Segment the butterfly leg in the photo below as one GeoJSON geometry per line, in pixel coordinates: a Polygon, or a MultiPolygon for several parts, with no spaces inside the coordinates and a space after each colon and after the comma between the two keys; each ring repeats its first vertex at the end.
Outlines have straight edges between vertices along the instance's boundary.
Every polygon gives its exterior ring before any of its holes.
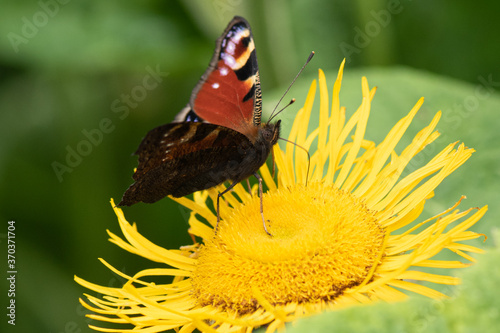
{"type": "Polygon", "coordinates": [[[246,180],[247,186],[251,197],[252,195],[253,197],[252,193],[252,189],[249,181],[249,178],[247,178],[246,180]]]}
{"type": "Polygon", "coordinates": [[[233,182],[230,186],[223,191],[218,193],[217,200],[217,223],[215,229],[215,234],[217,234],[219,222],[220,222],[220,215],[219,204],[219,200],[222,196],[223,195],[231,190],[235,185],[239,183],[240,182],[233,182]]]}
{"type": "Polygon", "coordinates": [[[263,194],[262,179],[258,173],[257,172],[253,175],[258,179],[259,185],[259,189],[260,207],[260,213],[262,218],[263,224],[264,229],[267,234],[272,237],[272,235],[268,230],[266,225],[266,221],[264,217],[263,210],[263,197],[262,199],[263,194]]]}

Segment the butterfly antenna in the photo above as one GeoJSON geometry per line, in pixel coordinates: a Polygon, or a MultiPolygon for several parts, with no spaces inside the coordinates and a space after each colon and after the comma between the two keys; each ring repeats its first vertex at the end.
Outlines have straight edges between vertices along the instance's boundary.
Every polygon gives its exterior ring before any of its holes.
{"type": "Polygon", "coordinates": [[[310,162],[310,155],[307,149],[306,149],[300,145],[292,141],[288,140],[284,138],[279,137],[279,139],[280,139],[287,142],[292,144],[299,148],[300,148],[306,152],[308,157],[308,163],[306,176],[306,180],[305,184],[307,187],[308,176],[309,178],[310,162]]]}
{"type": "MultiPolygon", "coordinates": [[[[273,118],[280,114],[283,111],[287,108],[294,103],[295,103],[296,99],[294,98],[292,98],[288,104],[282,108],[277,112],[269,118],[268,122],[271,122],[273,118]]],[[[273,112],[274,114],[274,111],[273,112]]]]}
{"type": "Polygon", "coordinates": [[[284,108],[275,114],[275,112],[281,102],[299,76],[313,57],[315,53],[313,50],[308,57],[306,61],[295,77],[278,102],[275,107],[272,113],[271,114],[269,121],[271,121],[274,117],[291,104],[290,102],[285,108],[284,108]]]}

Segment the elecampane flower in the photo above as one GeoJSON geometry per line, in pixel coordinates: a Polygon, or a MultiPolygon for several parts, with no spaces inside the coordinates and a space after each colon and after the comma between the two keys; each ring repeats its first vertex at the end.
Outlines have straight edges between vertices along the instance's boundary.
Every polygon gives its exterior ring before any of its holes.
{"type": "Polygon", "coordinates": [[[422,129],[399,155],[395,148],[423,102],[419,100],[410,113],[396,124],[379,145],[364,138],[374,89],[369,89],[366,78],[362,79],[363,100],[357,111],[347,120],[339,99],[343,68],[342,63],[330,102],[324,73],[319,71],[319,127],[308,134],[307,130],[317,88],[316,80],[312,83],[304,106],[298,113],[288,139],[311,151],[315,150],[309,161],[306,153],[289,142],[284,152],[277,144],[273,150],[278,171],[276,183],[266,165],[259,170],[269,190],[263,195],[264,213],[272,237],[266,234],[262,224],[256,186],[250,194],[240,183],[221,200],[220,214],[222,219],[215,234],[214,229],[217,218],[212,206],[223,187],[195,193],[193,199],[183,198],[173,199],[191,210],[189,232],[202,242],[176,250],[168,250],[152,243],[139,234],[136,225],[127,222],[121,210],[112,203],[125,239],[110,232],[111,241],[126,250],[161,264],[161,268],[146,269],[130,277],[121,273],[102,260],[110,269],[128,280],[121,289],[96,285],[76,277],[78,283],[103,295],[101,299],[88,294],[84,306],[94,312],[90,317],[99,321],[130,325],[110,329],[90,325],[94,329],[109,332],[160,332],[171,328],[184,333],[197,329],[206,332],[251,332],[255,327],[266,326],[269,333],[302,316],[378,300],[397,301],[405,299],[409,291],[432,298],[446,296],[420,282],[454,285],[460,283],[456,277],[425,272],[422,268],[461,268],[470,264],[455,261],[434,259],[435,255],[447,248],[469,261],[475,261],[468,253],[480,253],[480,249],[460,242],[477,238],[481,235],[468,230],[486,213],[487,207],[459,212],[456,205],[428,220],[417,222],[425,204],[441,181],[467,160],[474,151],[461,144],[451,144],[420,168],[403,177],[402,172],[415,155],[439,136],[435,129],[441,114],[437,113],[428,126],[422,129]],[[173,276],[172,284],[158,284],[149,281],[156,276],[173,276]]]}

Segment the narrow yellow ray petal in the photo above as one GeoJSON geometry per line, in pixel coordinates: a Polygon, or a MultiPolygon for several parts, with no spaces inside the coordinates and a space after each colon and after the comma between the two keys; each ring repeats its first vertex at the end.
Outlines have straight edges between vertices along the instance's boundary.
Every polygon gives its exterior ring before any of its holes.
{"type": "Polygon", "coordinates": [[[365,132],[368,119],[370,111],[370,93],[367,80],[364,76],[362,80],[363,102],[360,108],[361,110],[359,121],[357,124],[353,142],[353,147],[349,151],[346,157],[345,161],[339,174],[335,181],[336,186],[342,189],[342,185],[347,177],[349,172],[361,146],[361,143],[364,137],[365,132]]]}
{"type": "Polygon", "coordinates": [[[296,122],[298,127],[297,134],[296,139],[297,139],[296,143],[303,146],[306,138],[309,124],[310,116],[314,105],[314,101],[317,88],[317,84],[316,80],[313,80],[307,94],[304,106],[302,107],[303,112],[301,113],[302,117],[298,121],[294,122],[294,126],[296,122]]]}
{"type": "Polygon", "coordinates": [[[328,90],[324,73],[322,70],[319,70],[319,77],[318,81],[319,83],[320,97],[319,120],[319,134],[318,139],[317,150],[321,162],[317,166],[317,174],[323,176],[323,168],[325,164],[327,155],[326,147],[326,143],[328,131],[328,121],[329,103],[328,90]]]}

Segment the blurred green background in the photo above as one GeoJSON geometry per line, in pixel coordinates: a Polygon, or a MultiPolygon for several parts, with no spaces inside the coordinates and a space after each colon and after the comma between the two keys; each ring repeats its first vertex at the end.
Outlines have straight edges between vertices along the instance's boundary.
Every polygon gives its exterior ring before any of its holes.
{"type": "MultiPolygon", "coordinates": [[[[409,132],[413,134],[430,121],[437,110],[444,110],[439,129],[444,135],[423,156],[428,159],[447,143],[459,140],[478,150],[467,163],[443,183],[427,206],[425,215],[435,214],[452,205],[463,194],[468,196],[461,209],[490,204],[490,211],[473,230],[488,235],[498,223],[500,140],[498,115],[500,104],[500,68],[498,58],[500,51],[500,3],[493,1],[474,2],[438,1],[318,1],[254,1],[232,0],[186,1],[42,0],[3,2],[0,14],[0,209],[0,237],[2,253],[6,253],[7,221],[14,220],[16,228],[17,308],[16,327],[7,326],[4,313],[0,326],[2,332],[91,332],[78,299],[85,290],[73,281],[73,274],[102,285],[119,286],[122,282],[96,260],[100,256],[128,275],[153,265],[121,250],[107,241],[106,229],[119,233],[116,218],[109,203],[111,197],[118,201],[132,181],[131,174],[138,160],[131,156],[147,131],[170,120],[187,102],[192,90],[211,58],[215,41],[234,14],[244,16],[251,23],[257,47],[265,109],[269,111],[291,81],[311,50],[317,54],[287,97],[297,97],[297,103],[282,114],[285,130],[290,125],[294,114],[303,103],[306,90],[320,67],[326,71],[330,92],[339,64],[345,56],[347,60],[342,98],[351,113],[360,102],[360,76],[366,75],[371,86],[378,85],[367,138],[380,142],[391,127],[424,95],[427,100],[409,132]],[[79,149],[84,155],[67,157],[79,149]]],[[[140,233],[168,249],[191,243],[186,231],[188,211],[167,198],[153,205],[139,204],[124,210],[128,220],[138,222],[140,233]]],[[[1,305],[5,310],[7,283],[2,278],[1,305]]]]}

